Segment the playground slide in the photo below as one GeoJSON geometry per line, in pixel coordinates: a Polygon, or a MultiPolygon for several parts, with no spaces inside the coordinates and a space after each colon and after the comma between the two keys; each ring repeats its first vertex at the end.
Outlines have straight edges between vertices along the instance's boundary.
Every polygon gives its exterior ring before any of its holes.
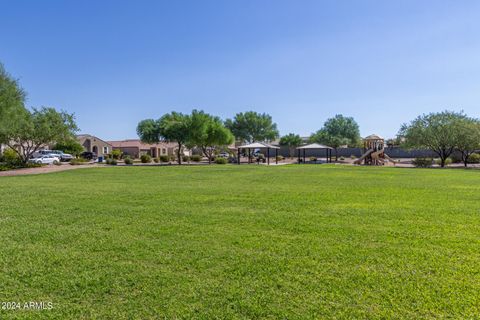
{"type": "Polygon", "coordinates": [[[372,149],[367,150],[359,159],[358,159],[354,161],[354,164],[361,164],[362,161],[369,155],[373,152],[375,151],[372,149]]]}
{"type": "Polygon", "coordinates": [[[396,162],[390,157],[386,154],[384,154],[384,158],[390,161],[391,162],[395,165],[396,162]]]}

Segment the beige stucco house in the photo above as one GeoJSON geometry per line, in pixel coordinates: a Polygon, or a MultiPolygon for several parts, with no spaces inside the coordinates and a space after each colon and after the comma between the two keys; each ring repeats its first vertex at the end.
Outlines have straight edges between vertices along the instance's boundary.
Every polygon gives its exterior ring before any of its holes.
{"type": "Polygon", "coordinates": [[[83,146],[85,151],[94,153],[98,156],[105,156],[110,153],[113,149],[111,144],[95,136],[87,134],[81,134],[76,136],[79,143],[83,146]]]}
{"type": "MultiPolygon", "coordinates": [[[[126,139],[128,140],[114,141],[108,141],[112,146],[113,149],[120,150],[124,155],[128,155],[134,158],[139,158],[143,154],[148,154],[153,157],[158,157],[162,155],[173,155],[178,146],[176,143],[166,142],[161,142],[153,144],[144,143],[137,139],[126,139]]],[[[189,150],[184,150],[185,156],[190,154],[189,150]]]]}

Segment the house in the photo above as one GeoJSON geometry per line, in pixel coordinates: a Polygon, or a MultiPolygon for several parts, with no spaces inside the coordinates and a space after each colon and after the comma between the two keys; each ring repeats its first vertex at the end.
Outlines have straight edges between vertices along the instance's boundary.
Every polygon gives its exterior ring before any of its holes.
{"type": "MultiPolygon", "coordinates": [[[[152,144],[144,143],[138,139],[126,139],[128,140],[114,141],[108,141],[112,146],[114,150],[120,150],[124,155],[128,155],[134,158],[138,158],[144,154],[148,154],[154,158],[158,157],[162,155],[174,155],[176,150],[178,146],[177,143],[171,142],[161,142],[152,144]]],[[[190,151],[185,149],[184,152],[185,155],[189,155],[190,151]]]]}
{"type": "Polygon", "coordinates": [[[91,152],[97,155],[98,156],[105,156],[110,153],[113,149],[111,144],[95,136],[87,134],[81,134],[76,136],[79,143],[83,146],[85,151],[87,152],[91,152]]]}

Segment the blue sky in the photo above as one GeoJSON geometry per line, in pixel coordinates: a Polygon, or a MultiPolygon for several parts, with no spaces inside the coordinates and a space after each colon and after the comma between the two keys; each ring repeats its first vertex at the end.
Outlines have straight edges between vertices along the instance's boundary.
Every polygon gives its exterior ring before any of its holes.
{"type": "Polygon", "coordinates": [[[0,25],[2,32],[0,60],[9,72],[19,79],[28,93],[28,106],[53,106],[75,113],[82,132],[96,135],[104,139],[136,138],[135,128],[139,120],[158,117],[173,110],[187,112],[195,107],[228,119],[238,112],[252,110],[271,114],[283,135],[290,132],[307,135],[319,129],[327,118],[339,113],[355,117],[360,126],[362,135],[375,133],[389,137],[394,136],[401,124],[422,113],[443,110],[464,110],[468,115],[480,117],[480,1],[339,1],[286,1],[276,0],[208,1],[37,1],[7,0],[2,2],[0,25]]]}

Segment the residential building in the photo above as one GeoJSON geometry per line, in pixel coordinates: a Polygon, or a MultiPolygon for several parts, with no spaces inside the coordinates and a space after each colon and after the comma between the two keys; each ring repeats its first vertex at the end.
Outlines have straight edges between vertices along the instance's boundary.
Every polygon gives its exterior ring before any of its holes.
{"type": "Polygon", "coordinates": [[[105,156],[110,153],[113,149],[111,144],[95,136],[88,134],[81,134],[76,136],[79,143],[83,146],[85,151],[87,152],[91,152],[97,155],[98,156],[105,156]]]}
{"type": "MultiPolygon", "coordinates": [[[[125,139],[127,140],[113,141],[108,141],[112,146],[114,150],[120,150],[124,155],[128,155],[134,158],[139,158],[143,154],[148,154],[153,157],[158,157],[162,155],[173,155],[178,146],[177,143],[167,142],[162,142],[151,144],[145,143],[138,139],[125,139]]],[[[190,151],[185,148],[184,153],[185,155],[189,155],[190,151]]]]}

